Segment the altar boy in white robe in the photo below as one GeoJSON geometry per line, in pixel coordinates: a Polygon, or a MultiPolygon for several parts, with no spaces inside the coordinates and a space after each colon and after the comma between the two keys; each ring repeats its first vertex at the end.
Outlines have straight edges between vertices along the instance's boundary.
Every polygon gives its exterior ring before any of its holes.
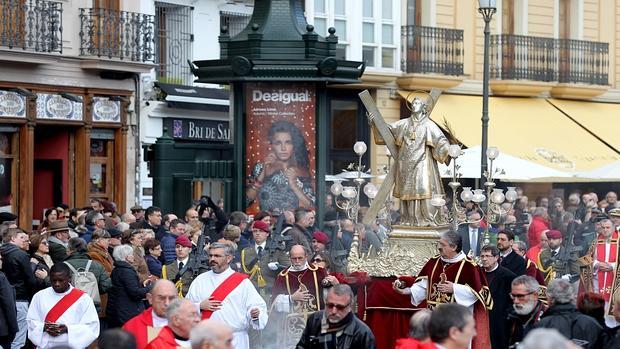
{"type": "Polygon", "coordinates": [[[85,348],[98,338],[100,329],[99,320],[93,301],[89,295],[77,289],[70,285],[71,271],[65,263],[55,263],[50,270],[50,278],[52,286],[40,291],[35,294],[29,307],[27,315],[28,331],[28,337],[38,349],[52,348],[58,346],[66,346],[77,349],[85,348]]]}
{"type": "Polygon", "coordinates": [[[212,243],[209,249],[209,263],[211,270],[199,275],[192,283],[187,294],[186,298],[199,305],[203,319],[212,319],[222,321],[233,329],[233,347],[237,349],[249,349],[249,340],[247,331],[250,327],[256,330],[263,330],[267,322],[267,308],[265,302],[246,275],[234,271],[229,267],[234,255],[234,248],[228,244],[220,243],[212,243]]]}

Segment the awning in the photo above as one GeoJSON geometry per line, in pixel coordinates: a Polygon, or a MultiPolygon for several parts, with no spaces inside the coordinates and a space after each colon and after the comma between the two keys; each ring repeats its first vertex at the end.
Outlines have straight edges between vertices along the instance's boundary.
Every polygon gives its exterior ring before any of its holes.
{"type": "Polygon", "coordinates": [[[558,108],[576,122],[592,133],[618,152],[620,152],[620,138],[616,127],[620,117],[620,104],[580,101],[553,99],[547,99],[550,103],[558,108]]]}
{"type": "Polygon", "coordinates": [[[161,91],[165,93],[165,101],[169,102],[171,107],[175,107],[192,109],[196,109],[197,105],[200,110],[223,111],[229,111],[229,91],[224,89],[206,88],[191,86],[168,84],[157,82],[154,84],[161,89],[161,91]]]}
{"type": "MultiPolygon", "coordinates": [[[[489,121],[488,146],[497,146],[501,152],[544,166],[570,173],[588,171],[608,164],[620,160],[620,155],[562,113],[544,99],[539,98],[489,97],[489,121]]],[[[444,128],[444,119],[449,123],[457,139],[469,148],[481,144],[481,120],[482,97],[444,94],[439,99],[430,117],[441,127],[444,128]]],[[[404,91],[400,95],[406,95],[410,92],[404,91]]]]}

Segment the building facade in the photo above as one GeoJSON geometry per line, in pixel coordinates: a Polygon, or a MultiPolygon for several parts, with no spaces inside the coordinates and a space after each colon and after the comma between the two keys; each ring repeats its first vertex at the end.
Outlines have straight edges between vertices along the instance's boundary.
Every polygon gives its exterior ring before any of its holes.
{"type": "Polygon", "coordinates": [[[140,83],[139,74],[148,72],[154,67],[153,13],[142,13],[139,2],[114,0],[35,1],[23,0],[1,0],[0,7],[3,22],[0,26],[0,111],[0,189],[2,209],[18,213],[20,226],[27,228],[37,224],[42,218],[44,209],[65,203],[71,207],[84,207],[92,197],[113,201],[121,212],[134,203],[136,155],[135,150],[138,130],[134,103],[135,93],[140,83]]]}

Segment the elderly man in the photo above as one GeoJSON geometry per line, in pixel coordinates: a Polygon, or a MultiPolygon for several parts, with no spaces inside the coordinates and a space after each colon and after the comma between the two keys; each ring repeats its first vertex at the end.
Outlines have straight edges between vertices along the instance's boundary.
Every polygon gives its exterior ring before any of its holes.
{"type": "Polygon", "coordinates": [[[85,293],[70,285],[71,272],[68,266],[63,263],[55,263],[50,270],[50,277],[52,286],[37,292],[34,296],[27,313],[28,331],[28,338],[39,348],[53,348],[59,346],[66,346],[73,349],[80,349],[88,347],[99,336],[99,319],[92,299],[85,293]]]}
{"type": "Polygon", "coordinates": [[[479,267],[463,253],[461,237],[455,231],[449,231],[442,234],[437,244],[439,255],[431,258],[423,267],[411,287],[402,289],[395,283],[394,288],[398,293],[411,295],[412,304],[417,305],[426,300],[427,308],[432,309],[443,303],[457,303],[473,309],[479,334],[474,340],[472,347],[477,349],[490,348],[489,338],[487,309],[492,309],[493,302],[483,270],[479,267]]]}
{"type": "MultiPolygon", "coordinates": [[[[67,257],[67,252],[68,242],[70,238],[69,229],[67,222],[59,220],[52,222],[48,228],[47,232],[50,236],[48,239],[49,254],[55,264],[61,262],[67,257]]],[[[96,213],[99,215],[104,216],[98,213],[96,213]]]]}
{"type": "Polygon", "coordinates": [[[582,341],[582,348],[589,349],[595,348],[595,343],[602,329],[595,319],[579,312],[574,304],[575,300],[575,294],[573,286],[569,281],[562,279],[555,279],[550,284],[547,290],[547,295],[549,307],[542,316],[540,320],[535,326],[537,328],[553,328],[557,330],[568,339],[582,341]]]}
{"type": "Polygon", "coordinates": [[[457,304],[442,304],[432,312],[429,325],[430,336],[432,341],[442,348],[451,349],[467,349],[473,337],[477,335],[476,328],[476,323],[470,311],[464,306],[457,304]]]}
{"type": "Polygon", "coordinates": [[[225,324],[216,320],[202,320],[190,333],[190,337],[192,349],[232,349],[233,331],[225,324]]]}
{"type": "Polygon", "coordinates": [[[332,287],[328,292],[326,298],[326,309],[312,313],[308,318],[304,331],[296,347],[298,349],[308,349],[331,348],[341,349],[350,348],[358,348],[373,349],[376,347],[374,335],[365,323],[356,317],[352,309],[354,298],[353,293],[349,285],[343,284],[339,284],[332,287]]]}
{"type": "Polygon", "coordinates": [[[522,341],[527,332],[539,321],[547,307],[539,300],[539,282],[531,276],[523,275],[514,279],[511,284],[511,289],[510,296],[513,302],[512,308],[508,315],[505,323],[506,329],[506,333],[507,345],[510,346],[522,341]]]}
{"type": "Polygon", "coordinates": [[[166,318],[168,321],[167,325],[163,327],[155,339],[146,346],[147,349],[167,349],[181,347],[186,348],[190,348],[190,332],[200,321],[200,317],[197,306],[190,301],[185,299],[176,299],[170,303],[166,311],[166,318]]]}
{"type": "Polygon", "coordinates": [[[209,263],[211,270],[199,275],[192,283],[186,298],[199,305],[202,312],[202,319],[210,318],[222,321],[233,329],[233,346],[237,349],[249,349],[249,343],[247,331],[250,327],[256,330],[262,330],[267,322],[267,308],[265,302],[245,275],[233,271],[229,266],[234,256],[234,247],[224,243],[212,243],[209,248],[209,263]]]}
{"type": "Polygon", "coordinates": [[[177,292],[173,282],[167,280],[161,279],[156,281],[152,289],[147,293],[146,297],[151,307],[140,314],[131,319],[123,325],[123,330],[130,332],[136,337],[137,349],[144,349],[157,335],[161,329],[169,323],[166,317],[166,310],[171,302],[177,298],[177,292]]]}
{"type": "Polygon", "coordinates": [[[190,223],[192,221],[197,221],[200,219],[198,211],[192,208],[191,208],[187,210],[186,211],[184,219],[186,223],[190,223]]]}

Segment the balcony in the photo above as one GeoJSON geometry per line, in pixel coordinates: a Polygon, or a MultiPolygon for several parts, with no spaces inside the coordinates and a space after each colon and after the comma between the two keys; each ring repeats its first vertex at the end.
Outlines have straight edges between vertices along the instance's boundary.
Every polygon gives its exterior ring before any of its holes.
{"type": "Polygon", "coordinates": [[[501,35],[492,35],[490,39],[491,46],[490,61],[491,88],[494,94],[518,96],[532,96],[547,92],[556,97],[569,98],[591,98],[602,93],[608,88],[609,52],[608,43],[503,34],[501,35]]]}
{"type": "Polygon", "coordinates": [[[2,14],[2,20],[0,23],[0,48],[41,53],[62,53],[62,16],[63,10],[62,3],[53,1],[37,0],[0,0],[0,14],[2,14]]]}
{"type": "Polygon", "coordinates": [[[401,68],[405,75],[397,81],[401,88],[414,89],[426,89],[434,87],[446,89],[456,86],[462,81],[463,69],[463,30],[422,26],[409,26],[401,26],[402,56],[401,68]]]}
{"type": "MultiPolygon", "coordinates": [[[[99,8],[95,9],[89,8],[80,8],[80,56],[86,57],[88,56],[111,59],[104,63],[95,61],[90,64],[82,64],[83,68],[104,69],[106,65],[123,62],[135,63],[149,69],[153,66],[154,58],[154,16],[145,14],[99,8]]],[[[118,64],[110,70],[123,69],[124,64],[118,64]]]]}

